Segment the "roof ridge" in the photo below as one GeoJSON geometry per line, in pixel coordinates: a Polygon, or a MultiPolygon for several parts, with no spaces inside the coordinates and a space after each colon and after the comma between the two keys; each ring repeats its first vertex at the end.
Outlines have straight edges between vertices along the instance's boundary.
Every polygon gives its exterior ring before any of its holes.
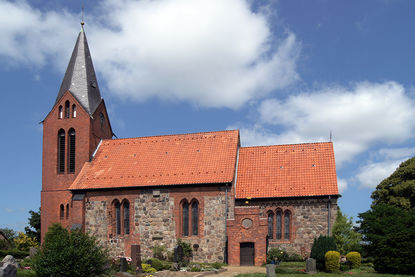
{"type": "Polygon", "coordinates": [[[214,131],[199,132],[191,133],[174,134],[160,135],[151,136],[135,137],[125,138],[107,139],[102,140],[105,141],[118,141],[132,139],[140,139],[153,138],[168,137],[177,136],[192,135],[201,134],[216,133],[231,132],[235,132],[235,131],[239,132],[238,128],[234,130],[230,130],[214,131]]]}
{"type": "Polygon", "coordinates": [[[266,148],[278,146],[298,146],[305,145],[322,144],[332,144],[334,143],[329,141],[327,142],[317,142],[303,143],[285,144],[267,145],[249,146],[242,146],[239,148],[245,148],[243,149],[252,148],[266,148]]]}

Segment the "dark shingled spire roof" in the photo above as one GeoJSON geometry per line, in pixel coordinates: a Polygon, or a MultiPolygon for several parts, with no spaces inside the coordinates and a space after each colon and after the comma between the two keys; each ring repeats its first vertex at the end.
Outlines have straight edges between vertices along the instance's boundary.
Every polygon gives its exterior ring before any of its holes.
{"type": "Polygon", "coordinates": [[[56,100],[55,105],[67,90],[69,90],[77,100],[90,115],[92,115],[101,101],[101,97],[95,73],[89,49],[86,37],[82,26],[78,37],[69,63],[56,100]]]}

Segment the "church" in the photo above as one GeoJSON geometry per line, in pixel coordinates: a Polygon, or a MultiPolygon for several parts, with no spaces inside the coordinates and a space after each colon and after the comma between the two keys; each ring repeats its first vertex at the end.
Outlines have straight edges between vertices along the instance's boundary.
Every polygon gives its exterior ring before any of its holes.
{"type": "Polygon", "coordinates": [[[163,245],[171,252],[179,238],[189,243],[193,249],[193,262],[225,262],[232,265],[261,265],[266,259],[267,248],[280,247],[305,257],[309,255],[314,238],[329,234],[337,214],[337,200],[339,196],[333,146],[331,142],[245,147],[240,146],[240,130],[231,130],[131,138],[114,139],[109,116],[99,88],[85,33],[82,26],[55,102],[43,122],[42,190],[41,195],[41,232],[43,238],[49,226],[57,222],[69,229],[79,229],[96,237],[100,243],[108,248],[112,256],[131,256],[132,246],[139,245],[141,257],[145,259],[152,256],[152,248],[156,245],[163,245]]]}

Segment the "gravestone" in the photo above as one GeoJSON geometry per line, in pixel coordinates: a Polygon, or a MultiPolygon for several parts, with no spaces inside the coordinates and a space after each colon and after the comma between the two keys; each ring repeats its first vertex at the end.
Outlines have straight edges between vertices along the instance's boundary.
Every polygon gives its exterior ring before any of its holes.
{"type": "Polygon", "coordinates": [[[273,277],[277,276],[275,274],[276,265],[274,264],[267,264],[266,267],[266,271],[267,277],[273,277]]]}
{"type": "Polygon", "coordinates": [[[141,258],[141,252],[140,245],[131,245],[131,253],[132,263],[135,267],[138,272],[142,272],[142,268],[141,263],[142,263],[141,258]]]}
{"type": "Polygon", "coordinates": [[[122,272],[126,272],[127,270],[127,261],[125,257],[121,257],[120,260],[120,271],[122,272]]]}
{"type": "Polygon", "coordinates": [[[178,263],[182,263],[183,262],[184,254],[183,247],[181,245],[177,245],[179,246],[175,247],[174,252],[174,262],[178,263]]]}
{"type": "Polygon", "coordinates": [[[316,270],[316,260],[312,258],[308,258],[306,261],[306,272],[309,273],[314,273],[318,272],[316,270]]]}

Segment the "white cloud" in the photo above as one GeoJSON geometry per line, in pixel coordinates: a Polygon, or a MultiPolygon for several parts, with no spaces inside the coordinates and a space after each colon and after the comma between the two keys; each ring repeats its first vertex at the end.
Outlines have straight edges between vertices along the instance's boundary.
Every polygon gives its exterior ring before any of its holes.
{"type": "Polygon", "coordinates": [[[327,88],[319,91],[291,96],[284,100],[271,99],[263,101],[259,109],[260,119],[251,133],[259,130],[259,135],[250,134],[250,137],[256,137],[261,145],[261,134],[273,133],[267,130],[276,126],[285,130],[279,134],[272,136],[276,143],[292,143],[316,141],[328,141],[330,130],[332,130],[337,164],[341,164],[346,161],[350,161],[359,154],[371,148],[374,144],[379,143],[397,144],[414,137],[415,125],[415,105],[414,100],[409,97],[402,86],[394,82],[376,83],[369,83],[365,82],[356,84],[353,88],[349,89],[338,87],[327,88]]]}
{"type": "Polygon", "coordinates": [[[348,187],[348,183],[345,179],[339,178],[338,179],[338,185],[339,193],[340,193],[344,192],[347,188],[348,187]]]}
{"type": "Polygon", "coordinates": [[[362,187],[374,188],[384,179],[392,174],[396,169],[402,161],[400,160],[393,160],[391,161],[387,161],[371,163],[367,164],[360,168],[360,172],[356,176],[357,179],[362,187]]]}
{"type": "MultiPolygon", "coordinates": [[[[201,106],[237,108],[251,100],[263,97],[275,90],[287,87],[298,79],[296,63],[300,47],[293,33],[287,32],[285,37],[276,38],[270,29],[267,14],[252,11],[248,0],[161,0],[155,1],[107,0],[100,3],[98,16],[90,16],[90,23],[85,26],[96,70],[104,76],[105,83],[111,92],[126,98],[141,101],[151,97],[185,101],[201,106]]],[[[2,46],[0,46],[0,55],[7,58],[9,63],[44,65],[49,61],[58,62],[59,68],[64,68],[61,63],[68,62],[70,51],[68,47],[73,47],[75,41],[74,26],[79,26],[76,19],[80,17],[64,11],[41,12],[24,2],[12,2],[0,0],[0,30],[2,34],[2,46]]]]}

